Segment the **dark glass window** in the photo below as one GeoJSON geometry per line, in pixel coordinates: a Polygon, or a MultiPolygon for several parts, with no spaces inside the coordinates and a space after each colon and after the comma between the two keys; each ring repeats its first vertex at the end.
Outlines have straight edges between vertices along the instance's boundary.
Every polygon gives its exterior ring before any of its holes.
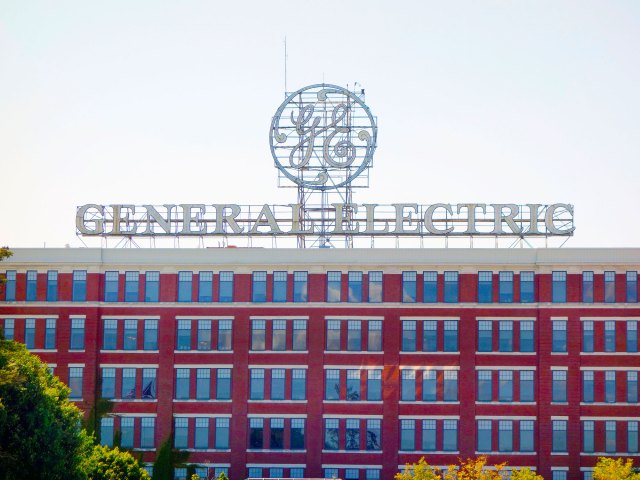
{"type": "Polygon", "coordinates": [[[638,275],[637,271],[626,271],[626,303],[638,303],[638,275]]]}
{"type": "Polygon", "coordinates": [[[582,352],[594,352],[594,322],[589,320],[590,321],[582,321],[582,352]]]}
{"type": "Polygon", "coordinates": [[[105,399],[111,399],[115,397],[115,368],[102,368],[101,389],[101,397],[105,399]]]}
{"type": "Polygon", "coordinates": [[[487,402],[492,401],[492,371],[488,370],[478,370],[477,375],[477,400],[481,402],[487,402]]]}
{"type": "Polygon", "coordinates": [[[445,271],[444,274],[444,303],[458,303],[458,271],[445,271]]]}
{"type": "Polygon", "coordinates": [[[534,294],[534,272],[530,271],[524,271],[520,273],[520,303],[532,303],[535,301],[534,294]]]}
{"type": "Polygon", "coordinates": [[[403,293],[402,301],[406,303],[412,303],[416,302],[416,295],[417,288],[416,283],[417,275],[415,271],[406,271],[402,273],[402,295],[403,293]]]}
{"type": "Polygon", "coordinates": [[[458,322],[454,320],[450,321],[448,320],[444,322],[444,352],[458,352],[458,322]]]}
{"type": "Polygon", "coordinates": [[[491,352],[493,348],[492,344],[493,340],[493,329],[492,331],[493,322],[491,321],[483,320],[478,322],[478,352],[491,352]]]}
{"type": "Polygon", "coordinates": [[[513,402],[513,371],[509,370],[500,370],[499,373],[498,398],[499,401],[504,402],[513,402]]]}
{"type": "Polygon", "coordinates": [[[125,274],[125,289],[124,298],[125,302],[138,302],[139,288],[139,271],[126,271],[125,274]]]}
{"type": "Polygon", "coordinates": [[[36,301],[37,297],[37,271],[33,270],[29,270],[26,274],[26,301],[36,301]]]}
{"type": "Polygon", "coordinates": [[[520,384],[519,382],[520,396],[520,402],[535,402],[534,383],[534,370],[520,370],[519,374],[520,384]]]}
{"type": "Polygon", "coordinates": [[[265,372],[264,369],[250,369],[250,399],[255,400],[264,400],[264,376],[265,372]]]}
{"type": "Polygon", "coordinates": [[[231,397],[231,369],[219,368],[216,373],[217,373],[216,384],[216,400],[229,400],[231,397]]]}
{"type": "Polygon", "coordinates": [[[616,296],[615,292],[616,284],[615,271],[604,271],[604,299],[605,303],[614,303],[616,300],[616,296]]]}
{"type": "Polygon", "coordinates": [[[104,297],[104,302],[118,302],[118,283],[119,273],[116,271],[105,271],[104,297]]]}
{"type": "Polygon", "coordinates": [[[252,302],[259,303],[266,302],[267,280],[267,275],[266,271],[258,271],[252,273],[252,302]]]}
{"type": "Polygon", "coordinates": [[[499,272],[499,303],[513,303],[513,299],[514,285],[513,280],[514,276],[513,272],[507,271],[499,272]]]}
{"type": "Polygon", "coordinates": [[[270,444],[269,448],[275,450],[280,450],[284,448],[284,418],[270,418],[270,444]]]}
{"type": "Polygon", "coordinates": [[[251,341],[251,350],[266,350],[266,320],[252,320],[251,341]]]}
{"type": "Polygon", "coordinates": [[[362,351],[362,325],[360,320],[349,320],[347,323],[347,351],[362,351]]]}
{"type": "Polygon", "coordinates": [[[375,369],[377,370],[367,370],[367,401],[381,401],[381,370],[375,369]]]}
{"type": "Polygon", "coordinates": [[[433,352],[437,351],[437,321],[433,320],[424,320],[423,323],[423,346],[422,350],[426,352],[433,352]]]}
{"type": "Polygon", "coordinates": [[[134,319],[125,319],[124,322],[124,327],[123,350],[138,350],[138,321],[134,319]]]}
{"type": "Polygon", "coordinates": [[[432,402],[437,400],[436,396],[437,394],[437,381],[436,370],[431,369],[423,371],[422,390],[422,400],[425,401],[432,402]]]}
{"type": "Polygon", "coordinates": [[[502,452],[513,452],[513,422],[510,420],[500,420],[498,423],[498,450],[502,452]]]}
{"type": "Polygon", "coordinates": [[[567,275],[565,271],[552,271],[552,303],[566,303],[567,299],[566,294],[566,277],[567,275]]]}
{"type": "Polygon", "coordinates": [[[341,322],[338,320],[327,320],[327,328],[326,351],[337,351],[341,349],[341,341],[340,337],[341,329],[341,322]]]}
{"type": "Polygon", "coordinates": [[[178,302],[192,302],[192,279],[193,275],[191,271],[180,271],[178,274],[178,302]]]}
{"type": "Polygon", "coordinates": [[[606,352],[616,352],[616,321],[605,321],[604,350],[606,352]]]}
{"type": "Polygon", "coordinates": [[[327,295],[326,302],[341,302],[341,272],[335,271],[331,271],[327,273],[327,295]]]}
{"type": "Polygon", "coordinates": [[[583,385],[582,386],[582,401],[586,403],[590,403],[594,402],[594,371],[583,371],[582,374],[583,385]]]}
{"type": "Polygon", "coordinates": [[[348,418],[346,421],[345,444],[346,450],[360,450],[360,419],[348,418]]]}
{"type": "Polygon", "coordinates": [[[520,352],[534,352],[534,321],[520,321],[520,352]]]}
{"type": "Polygon", "coordinates": [[[73,270],[72,285],[72,301],[77,302],[82,302],[86,301],[86,292],[87,272],[83,270],[73,270]]]}
{"type": "Polygon", "coordinates": [[[212,349],[212,339],[211,320],[198,320],[197,345],[197,349],[201,351],[208,351],[212,349]]]}
{"type": "Polygon", "coordinates": [[[143,350],[158,350],[158,320],[144,320],[143,345],[143,350]]]}
{"type": "Polygon", "coordinates": [[[149,271],[145,273],[145,302],[159,302],[159,271],[149,271]]]}
{"type": "Polygon", "coordinates": [[[122,368],[122,380],[121,399],[136,399],[136,368],[122,368]]]}
{"type": "Polygon", "coordinates": [[[492,449],[492,424],[491,420],[477,420],[477,451],[482,452],[490,452],[492,449]]]}
{"type": "Polygon", "coordinates": [[[362,272],[358,271],[349,271],[348,274],[348,301],[353,303],[357,303],[362,302],[362,282],[363,276],[362,272]]]}
{"type": "Polygon", "coordinates": [[[291,399],[294,400],[306,400],[306,369],[293,369],[292,372],[291,399]]]}
{"type": "Polygon", "coordinates": [[[4,287],[5,291],[5,301],[15,301],[16,287],[16,272],[17,271],[13,270],[6,271],[6,276],[5,280],[6,280],[4,287]]]}
{"type": "Polygon", "coordinates": [[[70,350],[84,350],[85,330],[85,322],[84,318],[71,318],[71,331],[70,346],[70,350]]]}
{"type": "Polygon", "coordinates": [[[423,303],[437,303],[437,271],[423,271],[423,303]]]}
{"type": "Polygon", "coordinates": [[[339,400],[340,396],[340,370],[329,369],[325,371],[325,400],[339,400]]]}
{"type": "Polygon", "coordinates": [[[324,423],[325,424],[324,431],[324,449],[329,450],[339,450],[339,419],[325,418],[324,423]]]}
{"type": "Polygon", "coordinates": [[[285,369],[277,368],[271,369],[271,381],[270,400],[284,400],[285,394],[285,369]]]}
{"type": "Polygon", "coordinates": [[[499,321],[499,352],[513,352],[513,321],[499,321]]]}
{"type": "Polygon", "coordinates": [[[357,401],[361,400],[360,383],[360,370],[350,370],[352,369],[346,371],[346,401],[357,401]]]}
{"type": "Polygon", "coordinates": [[[530,452],[534,451],[534,420],[521,420],[520,423],[520,451],[525,452],[530,452]]]}
{"type": "Polygon", "coordinates": [[[45,349],[56,349],[56,319],[51,318],[46,320],[45,331],[45,349]]]}
{"type": "MultiPolygon", "coordinates": [[[[293,450],[303,450],[305,447],[305,418],[291,418],[290,433],[290,448],[293,450]]],[[[293,478],[297,478],[291,475],[289,475],[293,478]]]]}
{"type": "Polygon", "coordinates": [[[113,319],[104,320],[103,341],[103,350],[115,350],[117,347],[117,320],[113,319]]]}
{"type": "Polygon", "coordinates": [[[263,449],[263,434],[264,426],[263,428],[264,418],[249,418],[249,425],[250,426],[249,433],[249,449],[263,449]]]}
{"type": "Polygon", "coordinates": [[[567,370],[552,370],[552,402],[567,402],[567,370]]]}
{"type": "Polygon", "coordinates": [[[632,353],[638,352],[638,328],[637,330],[638,322],[636,321],[630,321],[632,320],[626,322],[627,331],[626,344],[626,351],[632,353]]]}
{"type": "Polygon", "coordinates": [[[403,320],[402,323],[402,341],[401,350],[407,352],[412,352],[416,351],[416,321],[412,320],[403,320]]]}
{"type": "Polygon", "coordinates": [[[489,271],[479,271],[478,274],[478,303],[492,303],[492,292],[493,288],[492,281],[493,274],[489,271]]]}
{"type": "Polygon", "coordinates": [[[213,298],[213,271],[201,271],[198,275],[198,302],[203,303],[207,303],[212,302],[213,298]]]}
{"type": "Polygon", "coordinates": [[[382,302],[383,298],[383,275],[381,271],[372,271],[368,273],[368,299],[369,303],[378,303],[382,302]]]}
{"type": "Polygon", "coordinates": [[[31,349],[35,349],[35,319],[26,319],[25,324],[24,341],[26,348],[31,349]]]}
{"type": "Polygon", "coordinates": [[[191,350],[191,320],[178,320],[177,333],[176,350],[191,350]]]}
{"type": "Polygon", "coordinates": [[[58,297],[58,271],[52,270],[47,271],[47,292],[46,297],[47,301],[53,302],[57,301],[58,297]]]}
{"type": "Polygon", "coordinates": [[[232,320],[218,320],[218,345],[217,349],[221,351],[230,351],[232,348],[232,320]]]}
{"type": "Polygon", "coordinates": [[[307,272],[301,271],[294,272],[294,281],[293,302],[307,302],[308,294],[307,296],[308,286],[308,276],[307,272]]]}
{"type": "Polygon", "coordinates": [[[366,424],[366,450],[370,450],[377,451],[381,450],[381,423],[380,419],[367,419],[366,424]]]}
{"type": "Polygon", "coordinates": [[[563,320],[556,321],[552,321],[552,352],[567,352],[567,322],[563,320]]]}
{"type": "Polygon", "coordinates": [[[287,271],[275,271],[273,274],[273,302],[287,302],[287,271]]]}
{"type": "Polygon", "coordinates": [[[142,399],[157,399],[156,382],[156,373],[157,373],[155,368],[144,368],[142,374],[142,399]]]}
{"type": "Polygon", "coordinates": [[[187,368],[177,368],[176,371],[175,396],[175,399],[189,399],[190,374],[190,370],[187,368]]]}
{"type": "Polygon", "coordinates": [[[582,303],[593,303],[594,299],[594,275],[593,271],[586,271],[582,273],[582,303]]]}
{"type": "Polygon", "coordinates": [[[296,351],[303,351],[307,350],[307,320],[293,320],[293,330],[292,349],[296,351]]]}

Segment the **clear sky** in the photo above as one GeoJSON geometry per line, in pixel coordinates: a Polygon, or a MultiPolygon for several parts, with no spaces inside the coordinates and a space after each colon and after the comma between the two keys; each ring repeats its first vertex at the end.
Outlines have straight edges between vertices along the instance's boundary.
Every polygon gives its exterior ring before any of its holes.
{"type": "Polygon", "coordinates": [[[56,1],[0,0],[0,243],[15,247],[83,245],[75,234],[75,207],[88,203],[231,203],[250,204],[294,202],[295,189],[277,189],[277,173],[269,153],[268,134],[271,118],[284,97],[284,37],[288,46],[288,91],[323,82],[353,87],[356,81],[366,89],[366,101],[378,119],[379,138],[368,190],[356,193],[355,202],[485,203],[570,203],[575,205],[576,234],[566,245],[574,247],[640,247],[640,1],[358,1],[354,0],[292,1],[56,1]]]}

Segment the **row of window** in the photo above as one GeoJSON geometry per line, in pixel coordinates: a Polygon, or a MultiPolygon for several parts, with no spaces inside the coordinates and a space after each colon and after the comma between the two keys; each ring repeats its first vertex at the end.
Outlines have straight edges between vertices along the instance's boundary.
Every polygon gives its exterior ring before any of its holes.
{"type": "MultiPolygon", "coordinates": [[[[638,403],[638,371],[602,371],[584,370],[582,373],[582,402],[587,403],[619,403],[623,402],[632,403],[638,403]],[[625,388],[621,388],[624,384],[625,388]]],[[[566,373],[565,371],[564,385],[560,391],[559,397],[564,396],[566,402],[566,373]]],[[[554,382],[556,372],[554,370],[554,382]]]]}
{"type": "Polygon", "coordinates": [[[638,453],[638,421],[617,421],[613,420],[602,421],[584,420],[582,424],[583,435],[582,452],[585,453],[604,452],[609,454],[614,453],[638,453]]]}
{"type": "MultiPolygon", "coordinates": [[[[459,299],[459,278],[457,271],[425,271],[420,275],[415,271],[405,271],[402,275],[402,302],[413,303],[420,301],[424,303],[457,303],[459,299]],[[421,289],[417,288],[421,276],[421,289]]],[[[516,301],[523,303],[535,302],[535,275],[533,271],[519,271],[517,296],[515,286],[515,274],[511,271],[501,271],[496,275],[491,271],[479,271],[477,282],[477,303],[512,303],[516,301]],[[497,289],[493,288],[497,279],[497,289]]],[[[326,277],[326,302],[361,302],[378,303],[383,301],[383,273],[379,271],[366,272],[358,271],[349,271],[346,276],[340,271],[328,271],[326,277]],[[342,288],[346,278],[346,289],[342,288]]],[[[213,271],[179,271],[178,275],[177,302],[234,302],[234,271],[220,271],[215,276],[213,271]]],[[[266,271],[252,272],[251,302],[308,302],[308,271],[293,271],[292,289],[289,293],[289,273],[285,271],[276,271],[269,275],[266,271]]],[[[126,302],[158,302],[160,298],[160,273],[156,271],[144,272],[144,289],[141,288],[140,271],[128,271],[124,273],[124,290],[120,296],[120,271],[106,271],[104,275],[104,288],[102,298],[105,302],[118,302],[122,298],[126,302]]],[[[551,298],[553,303],[565,303],[567,299],[567,271],[553,271],[552,276],[551,298]]],[[[87,271],[75,270],[72,277],[72,301],[86,301],[87,289],[87,271]]],[[[628,271],[624,276],[624,303],[638,303],[638,271],[628,271]]],[[[614,304],[617,300],[617,276],[615,271],[604,271],[602,301],[614,304]]],[[[582,303],[594,303],[594,272],[585,270],[582,274],[582,303]]],[[[37,271],[29,269],[26,273],[25,301],[37,301],[37,271]]],[[[51,270],[47,272],[46,301],[58,301],[58,272],[51,270]]],[[[8,270],[6,274],[5,301],[16,301],[16,270],[8,270]]]]}
{"type": "Polygon", "coordinates": [[[252,417],[249,420],[249,431],[248,448],[251,450],[260,450],[264,449],[273,450],[305,450],[305,418],[274,418],[252,417]]]}
{"type": "Polygon", "coordinates": [[[155,449],[155,417],[143,416],[137,417],[129,416],[102,417],[100,427],[100,442],[105,445],[112,446],[114,441],[115,433],[118,430],[120,434],[120,446],[123,448],[134,449],[155,449]]]}
{"type": "Polygon", "coordinates": [[[324,437],[323,449],[328,451],[341,450],[353,450],[380,451],[382,448],[382,438],[381,419],[377,418],[360,419],[358,418],[324,418],[324,437]]]}

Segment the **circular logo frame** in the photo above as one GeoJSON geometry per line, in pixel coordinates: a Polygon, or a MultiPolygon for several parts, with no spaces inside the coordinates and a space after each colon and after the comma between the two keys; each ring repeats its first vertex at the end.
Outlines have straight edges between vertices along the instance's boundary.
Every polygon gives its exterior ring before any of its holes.
{"type": "Polygon", "coordinates": [[[350,184],[366,169],[371,166],[377,140],[377,125],[371,111],[357,95],[342,87],[326,84],[315,84],[300,89],[288,96],[278,109],[273,118],[270,131],[270,146],[275,165],[286,178],[299,186],[320,190],[336,189],[350,184]]]}

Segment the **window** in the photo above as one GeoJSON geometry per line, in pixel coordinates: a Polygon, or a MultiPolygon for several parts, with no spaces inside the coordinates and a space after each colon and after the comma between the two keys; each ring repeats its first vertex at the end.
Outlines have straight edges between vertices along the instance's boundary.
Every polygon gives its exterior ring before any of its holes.
{"type": "Polygon", "coordinates": [[[71,331],[70,346],[70,350],[84,350],[85,324],[85,318],[71,318],[71,331]]]}
{"type": "Polygon", "coordinates": [[[156,368],[143,368],[142,373],[142,399],[150,400],[157,398],[156,385],[156,368]]]}
{"type": "Polygon", "coordinates": [[[280,450],[284,448],[284,418],[270,418],[270,442],[269,449],[280,450]]]}
{"type": "Polygon", "coordinates": [[[349,320],[347,323],[347,351],[362,351],[362,343],[361,322],[358,320],[349,320]]]}
{"type": "Polygon", "coordinates": [[[292,372],[291,399],[294,400],[306,400],[306,369],[293,369],[292,372]]]}
{"type": "Polygon", "coordinates": [[[417,289],[416,284],[417,275],[415,271],[406,271],[402,273],[402,301],[405,303],[412,303],[416,302],[416,293],[417,289]]]}
{"type": "Polygon", "coordinates": [[[155,426],[155,418],[151,417],[142,417],[141,419],[140,448],[154,448],[155,426]]]}
{"type": "Polygon", "coordinates": [[[51,318],[46,320],[45,327],[45,342],[44,349],[56,349],[56,319],[51,318]]]}
{"type": "Polygon", "coordinates": [[[513,402],[513,370],[499,370],[498,400],[502,402],[513,402]]]}
{"type": "Polygon", "coordinates": [[[458,352],[458,322],[454,320],[452,321],[444,321],[444,352],[458,352]]]}
{"type": "Polygon", "coordinates": [[[360,419],[347,418],[346,421],[346,450],[360,450],[360,419]]]}
{"type": "Polygon", "coordinates": [[[325,371],[325,400],[339,400],[340,396],[340,371],[336,369],[329,369],[325,371]]]}
{"type": "Polygon", "coordinates": [[[218,351],[230,351],[232,348],[232,324],[231,320],[220,320],[218,323],[218,351]]]}
{"type": "Polygon", "coordinates": [[[534,452],[534,421],[530,420],[521,420],[520,423],[520,439],[519,443],[520,447],[520,451],[525,452],[534,452]]]}
{"type": "Polygon", "coordinates": [[[266,350],[266,320],[252,320],[251,341],[251,350],[266,350]]]}
{"type": "Polygon", "coordinates": [[[190,375],[190,370],[187,368],[177,368],[176,371],[175,399],[180,400],[184,400],[189,399],[190,375]]]}
{"type": "Polygon", "coordinates": [[[324,473],[324,478],[329,479],[338,478],[338,469],[336,468],[325,468],[323,469],[324,473]]]}
{"type": "Polygon", "coordinates": [[[454,271],[445,271],[444,274],[444,303],[458,303],[458,272],[454,271]]]}
{"type": "Polygon", "coordinates": [[[532,303],[535,301],[534,288],[534,272],[530,271],[524,271],[520,273],[520,303],[532,303]]]}
{"type": "Polygon", "coordinates": [[[594,275],[593,271],[586,271],[582,273],[582,303],[593,303],[594,299],[594,275]]]}
{"type": "Polygon", "coordinates": [[[382,370],[367,370],[367,401],[381,401],[381,378],[382,370]]]}
{"type": "Polygon", "coordinates": [[[271,370],[271,385],[270,400],[283,400],[285,397],[285,370],[280,368],[271,370]]]}
{"type": "Polygon", "coordinates": [[[422,389],[422,401],[436,401],[437,385],[436,370],[423,370],[422,389]]]}
{"type": "Polygon", "coordinates": [[[567,471],[565,470],[552,470],[552,480],[567,480],[567,471]]]}
{"type": "Polygon", "coordinates": [[[177,333],[177,341],[176,350],[191,350],[191,328],[192,320],[178,320],[177,333]]]}
{"type": "Polygon", "coordinates": [[[433,320],[424,320],[423,323],[423,351],[428,352],[433,352],[437,351],[437,321],[433,320]]]}
{"type": "Polygon", "coordinates": [[[273,320],[272,325],[272,344],[271,349],[274,351],[284,351],[286,348],[286,320],[273,320]]]}
{"type": "Polygon", "coordinates": [[[567,275],[565,271],[552,271],[552,303],[566,303],[566,277],[567,275]]]}
{"type": "Polygon", "coordinates": [[[626,346],[626,351],[632,353],[638,352],[638,334],[637,330],[638,322],[636,321],[627,321],[626,324],[627,329],[626,346]]]}
{"type": "Polygon", "coordinates": [[[249,468],[248,469],[248,477],[251,478],[262,478],[262,468],[260,467],[251,467],[249,468]]]}
{"type": "Polygon", "coordinates": [[[365,472],[365,480],[380,480],[380,470],[378,469],[366,469],[365,472]]]}
{"type": "Polygon", "coordinates": [[[338,450],[339,446],[339,419],[326,418],[324,424],[325,422],[324,435],[324,449],[329,450],[338,450]]]}
{"type": "Polygon", "coordinates": [[[498,422],[498,450],[502,452],[513,452],[513,422],[509,420],[502,420],[498,422]]]}
{"type": "Polygon", "coordinates": [[[567,421],[563,420],[552,420],[552,452],[567,452],[567,421]]]}
{"type": "Polygon", "coordinates": [[[478,370],[477,375],[477,400],[481,402],[485,402],[492,401],[492,371],[488,370],[478,370]]]}
{"type": "Polygon", "coordinates": [[[519,382],[520,398],[521,402],[535,402],[534,389],[534,370],[519,370],[519,376],[520,384],[519,382]]]}
{"type": "Polygon", "coordinates": [[[338,320],[327,320],[327,342],[326,347],[327,351],[336,351],[340,350],[341,344],[340,338],[341,328],[341,322],[338,320]]]}
{"type": "Polygon", "coordinates": [[[68,385],[71,391],[70,390],[69,398],[75,400],[82,399],[83,393],[83,367],[69,367],[69,381],[68,385]]]}
{"type": "Polygon", "coordinates": [[[513,280],[514,276],[513,272],[503,271],[499,273],[499,303],[513,303],[513,299],[514,285],[513,280]]]}
{"type": "Polygon", "coordinates": [[[493,288],[492,285],[492,271],[479,271],[478,274],[478,303],[492,303],[493,288]]]}
{"type": "Polygon", "coordinates": [[[337,271],[329,271],[327,274],[327,293],[326,302],[341,302],[341,272],[337,271]]]}
{"type": "Polygon", "coordinates": [[[423,271],[423,303],[437,303],[438,300],[437,295],[437,271],[423,271]]]}
{"type": "Polygon", "coordinates": [[[120,426],[121,440],[120,444],[122,448],[133,448],[134,444],[134,417],[121,417],[120,422],[120,426]]]}
{"type": "Polygon", "coordinates": [[[362,280],[363,276],[362,272],[358,271],[349,271],[348,274],[348,301],[357,303],[362,302],[362,280]]]}
{"type": "Polygon", "coordinates": [[[381,450],[381,419],[366,419],[366,450],[377,451],[381,450]]]}
{"type": "Polygon", "coordinates": [[[457,451],[458,447],[458,420],[444,420],[443,425],[443,451],[457,451]]]}
{"type": "Polygon", "coordinates": [[[627,403],[638,403],[638,371],[627,371],[627,403]]]}
{"type": "Polygon", "coordinates": [[[7,270],[6,273],[6,281],[4,286],[5,290],[5,301],[15,301],[16,297],[16,270],[7,270]]]}
{"type": "Polygon", "coordinates": [[[72,277],[72,301],[77,302],[82,302],[86,301],[86,292],[87,272],[83,270],[74,270],[72,277]]]}
{"type": "Polygon", "coordinates": [[[213,271],[200,271],[198,275],[198,302],[203,303],[208,303],[212,302],[213,298],[213,271]]]}
{"type": "Polygon", "coordinates": [[[492,422],[489,420],[477,420],[477,452],[490,452],[492,449],[492,422]]]}
{"type": "Polygon", "coordinates": [[[25,324],[24,341],[26,348],[31,349],[35,349],[35,319],[26,319],[25,324]]]}
{"type": "Polygon", "coordinates": [[[212,337],[211,324],[211,320],[198,320],[197,325],[197,349],[201,351],[207,351],[211,350],[212,345],[211,341],[212,337]]]}
{"type": "Polygon", "coordinates": [[[266,302],[267,286],[267,275],[266,271],[258,271],[252,273],[252,302],[259,303],[266,302]]]}
{"type": "Polygon", "coordinates": [[[301,418],[292,418],[290,428],[290,449],[295,450],[301,450],[305,448],[305,419],[301,418]]]}
{"type": "Polygon", "coordinates": [[[264,376],[265,372],[264,369],[250,369],[250,399],[255,400],[264,400],[264,376]]]}
{"type": "Polygon", "coordinates": [[[499,321],[499,352],[513,352],[513,321],[499,321]]]}
{"type": "Polygon", "coordinates": [[[493,321],[483,321],[478,321],[478,352],[488,352],[492,351],[492,342],[493,334],[492,329],[493,321]]]}
{"type": "Polygon", "coordinates": [[[615,271],[604,271],[604,299],[605,303],[614,303],[616,299],[615,290],[616,285],[615,278],[615,271]]]}
{"type": "Polygon", "coordinates": [[[49,302],[53,302],[57,301],[58,295],[58,271],[52,270],[47,271],[47,283],[46,300],[49,302]]]}
{"type": "Polygon", "coordinates": [[[368,299],[369,303],[378,303],[382,302],[383,296],[383,275],[381,271],[373,271],[368,273],[368,299]]]}
{"type": "Polygon", "coordinates": [[[444,370],[443,393],[443,399],[445,402],[450,401],[458,401],[458,370],[444,370]]]}
{"type": "Polygon", "coordinates": [[[139,286],[139,272],[135,271],[126,271],[125,274],[125,302],[138,302],[139,286]]]}
{"type": "Polygon", "coordinates": [[[607,352],[616,352],[616,321],[605,321],[604,351],[607,352]]]}
{"type": "Polygon", "coordinates": [[[117,347],[117,320],[113,319],[104,320],[103,341],[103,350],[115,350],[117,347]]]}
{"type": "Polygon", "coordinates": [[[216,418],[216,427],[214,444],[214,448],[219,449],[229,449],[229,431],[230,425],[229,418],[216,418]]]}
{"type": "Polygon", "coordinates": [[[105,271],[104,297],[104,302],[118,302],[118,291],[119,273],[116,271],[105,271]]]}
{"type": "Polygon", "coordinates": [[[229,400],[231,397],[231,369],[223,368],[217,369],[216,388],[216,400],[229,400]]]}
{"type": "Polygon", "coordinates": [[[415,451],[415,421],[411,419],[407,420],[401,420],[401,433],[400,450],[405,451],[415,451]]]}
{"type": "Polygon", "coordinates": [[[105,418],[101,418],[100,423],[100,444],[110,447],[113,445],[114,429],[114,418],[110,417],[105,418]]]}
{"type": "Polygon", "coordinates": [[[294,279],[293,302],[307,302],[308,294],[308,276],[307,272],[302,271],[294,272],[294,279]]]}
{"type": "Polygon", "coordinates": [[[552,352],[567,352],[567,322],[563,320],[559,320],[555,321],[552,321],[552,352]]]}
{"type": "Polygon", "coordinates": [[[633,453],[637,454],[639,450],[638,449],[638,421],[629,421],[627,424],[627,453],[633,453]]]}
{"type": "Polygon", "coordinates": [[[287,302],[287,271],[275,271],[273,274],[273,302],[287,302]]]}
{"type": "Polygon", "coordinates": [[[137,350],[138,348],[137,342],[138,330],[138,321],[134,319],[125,319],[124,322],[124,331],[123,346],[124,350],[137,350]]]}
{"type": "Polygon", "coordinates": [[[608,453],[616,453],[616,421],[605,421],[605,451],[608,453]]]}
{"type": "Polygon", "coordinates": [[[276,467],[272,467],[270,468],[269,469],[269,477],[272,478],[282,478],[284,475],[284,469],[282,468],[276,467]]]}
{"type": "Polygon", "coordinates": [[[111,399],[115,397],[115,368],[102,368],[101,389],[101,397],[105,399],[111,399]]]}
{"type": "Polygon", "coordinates": [[[552,370],[552,402],[567,402],[567,370],[552,370]]]}
{"type": "Polygon", "coordinates": [[[149,271],[145,273],[145,302],[159,302],[159,286],[160,276],[158,271],[149,271]]]}
{"type": "Polygon", "coordinates": [[[158,350],[158,320],[144,320],[143,346],[144,350],[158,350]]]}
{"type": "Polygon", "coordinates": [[[194,448],[197,449],[207,449],[209,445],[208,436],[209,438],[209,418],[195,418],[195,425],[194,448]]]}
{"type": "Polygon", "coordinates": [[[377,320],[373,320],[368,322],[368,332],[367,347],[368,351],[382,351],[382,321],[377,320]]]}
{"type": "Polygon", "coordinates": [[[360,386],[360,370],[347,370],[346,389],[346,401],[358,401],[361,399],[360,386]]]}
{"type": "Polygon", "coordinates": [[[26,301],[36,301],[37,297],[37,271],[33,270],[26,271],[26,291],[25,293],[26,301]]]}
{"type": "Polygon", "coordinates": [[[188,418],[180,417],[174,418],[174,447],[178,449],[186,449],[188,446],[188,418]]]}
{"type": "Polygon", "coordinates": [[[534,321],[519,321],[520,327],[520,352],[534,352],[534,321]]]}
{"type": "Polygon", "coordinates": [[[6,340],[13,340],[15,335],[15,320],[13,319],[5,319],[4,324],[4,329],[3,333],[6,340]]]}
{"type": "Polygon", "coordinates": [[[345,480],[359,480],[359,469],[355,468],[349,468],[345,469],[345,480]]]}
{"type": "Polygon", "coordinates": [[[594,352],[594,325],[593,321],[583,321],[582,324],[582,352],[594,352]]]}
{"type": "Polygon", "coordinates": [[[401,370],[401,401],[415,401],[416,399],[415,395],[416,387],[416,378],[414,370],[401,370]]]}
{"type": "Polygon", "coordinates": [[[605,402],[612,403],[616,402],[616,371],[605,371],[605,402]]]}
{"type": "Polygon", "coordinates": [[[196,371],[196,399],[201,400],[210,400],[210,369],[206,368],[197,368],[196,371]]]}
{"type": "Polygon", "coordinates": [[[422,420],[422,451],[436,451],[436,420],[422,420]]]}
{"type": "Polygon", "coordinates": [[[410,320],[402,320],[402,351],[412,352],[416,351],[416,321],[410,320]]]}
{"type": "Polygon", "coordinates": [[[583,371],[582,374],[583,385],[582,392],[582,401],[586,403],[590,403],[594,402],[594,371],[583,371]]]}
{"type": "Polygon", "coordinates": [[[293,320],[293,330],[292,349],[296,351],[305,351],[307,348],[307,320],[293,320]]]}
{"type": "Polygon", "coordinates": [[[122,368],[122,382],[121,399],[136,399],[136,368],[122,368]]]}
{"type": "Polygon", "coordinates": [[[192,279],[193,273],[190,271],[179,271],[178,274],[178,295],[177,302],[192,302],[192,279]]]}
{"type": "Polygon", "coordinates": [[[626,271],[626,303],[638,303],[638,276],[637,271],[626,271]]]}

